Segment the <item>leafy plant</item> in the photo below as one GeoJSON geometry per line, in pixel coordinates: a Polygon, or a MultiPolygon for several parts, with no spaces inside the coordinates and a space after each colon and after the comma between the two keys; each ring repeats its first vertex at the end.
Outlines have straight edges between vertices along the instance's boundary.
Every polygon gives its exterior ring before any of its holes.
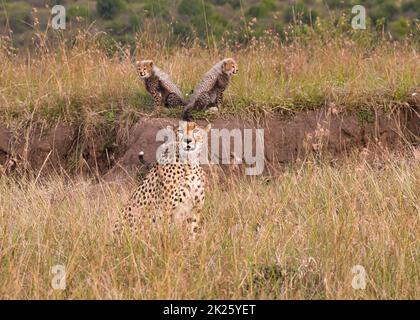
{"type": "Polygon", "coordinates": [[[125,8],[125,2],[122,0],[97,0],[96,5],[97,11],[100,16],[105,19],[112,19],[125,8]]]}
{"type": "Polygon", "coordinates": [[[80,5],[73,5],[75,6],[71,6],[66,12],[66,13],[68,17],[88,17],[89,15],[89,11],[87,7],[80,5]]]}

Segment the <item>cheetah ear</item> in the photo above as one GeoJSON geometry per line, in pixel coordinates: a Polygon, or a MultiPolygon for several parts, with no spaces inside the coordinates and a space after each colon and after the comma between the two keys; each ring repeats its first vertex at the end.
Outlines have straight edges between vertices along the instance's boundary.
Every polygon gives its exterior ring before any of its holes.
{"type": "Polygon", "coordinates": [[[226,70],[227,62],[228,61],[224,61],[222,64],[222,69],[223,71],[226,70]]]}
{"type": "Polygon", "coordinates": [[[139,66],[141,62],[142,61],[138,61],[138,59],[135,63],[136,66],[139,66]]]}
{"type": "Polygon", "coordinates": [[[154,62],[152,61],[150,61],[149,64],[152,69],[154,65],[154,62]]]}
{"type": "Polygon", "coordinates": [[[167,129],[165,130],[172,131],[174,130],[173,126],[169,125],[165,128],[167,129]]]}

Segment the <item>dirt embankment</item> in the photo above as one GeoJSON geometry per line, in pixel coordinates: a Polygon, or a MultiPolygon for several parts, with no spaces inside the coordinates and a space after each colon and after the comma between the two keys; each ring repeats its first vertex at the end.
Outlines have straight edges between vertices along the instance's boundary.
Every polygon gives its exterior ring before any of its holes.
{"type": "MultiPolygon", "coordinates": [[[[255,151],[255,128],[264,129],[264,154],[266,170],[273,166],[292,162],[311,153],[325,153],[337,158],[355,149],[369,148],[378,145],[383,149],[395,150],[408,143],[416,145],[419,143],[420,129],[419,106],[398,109],[392,113],[376,112],[339,113],[333,108],[302,112],[292,115],[267,119],[261,121],[245,122],[237,119],[229,120],[219,119],[212,121],[212,129],[239,129],[242,140],[244,136],[244,129],[253,129],[252,142],[255,151]]],[[[21,132],[13,132],[4,125],[0,125],[0,164],[5,164],[10,156],[15,156],[26,170],[45,173],[57,171],[93,173],[111,179],[125,174],[134,175],[140,166],[138,156],[138,151],[144,151],[146,162],[155,163],[156,148],[163,143],[155,140],[157,131],[169,125],[176,126],[179,119],[167,118],[142,118],[130,128],[115,128],[104,133],[94,132],[88,135],[82,134],[79,127],[63,124],[59,124],[46,132],[36,128],[21,132]]],[[[207,121],[198,121],[201,125],[207,121]]],[[[214,143],[210,137],[210,144],[214,143]]],[[[231,146],[231,153],[235,149],[231,146]]]]}

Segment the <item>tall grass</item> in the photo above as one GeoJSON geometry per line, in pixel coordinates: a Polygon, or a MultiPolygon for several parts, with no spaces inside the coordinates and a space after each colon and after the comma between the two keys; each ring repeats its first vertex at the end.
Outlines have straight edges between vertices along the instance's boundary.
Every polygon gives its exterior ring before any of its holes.
{"type": "Polygon", "coordinates": [[[85,180],[70,181],[58,176],[47,181],[13,181],[4,177],[0,179],[0,299],[49,298],[89,299],[152,298],[202,298],[359,299],[419,299],[419,226],[420,167],[418,162],[403,160],[397,162],[390,162],[380,170],[373,168],[366,163],[351,161],[337,168],[309,163],[285,170],[279,177],[269,181],[262,178],[231,178],[221,184],[214,180],[210,186],[204,212],[203,232],[196,242],[191,243],[183,230],[170,227],[158,229],[147,228],[138,238],[124,241],[120,247],[110,239],[110,223],[132,191],[127,185],[93,184],[85,180]],[[53,265],[64,265],[67,273],[66,290],[54,290],[51,286],[53,265]],[[350,271],[354,265],[362,265],[367,273],[365,290],[356,290],[351,286],[354,274],[350,271]]]}
{"type": "Polygon", "coordinates": [[[133,63],[137,59],[152,58],[158,66],[169,73],[185,94],[189,93],[208,69],[221,58],[231,56],[239,61],[239,75],[234,77],[225,97],[222,113],[229,115],[252,115],[259,112],[272,113],[277,111],[311,109],[331,104],[347,110],[362,108],[385,108],[402,105],[408,97],[420,85],[419,44],[413,40],[398,43],[386,40],[371,40],[368,36],[356,38],[343,35],[330,35],[318,34],[286,41],[275,38],[261,40],[251,39],[247,46],[235,47],[233,43],[206,48],[194,42],[187,46],[171,47],[145,34],[139,35],[136,47],[119,47],[112,53],[102,45],[100,36],[81,32],[70,43],[68,39],[50,40],[41,32],[36,40],[36,49],[16,54],[7,38],[1,38],[0,53],[1,64],[0,75],[0,118],[2,122],[20,124],[34,120],[51,123],[58,121],[93,123],[101,122],[109,112],[117,110],[119,114],[130,116],[150,113],[152,104],[142,82],[137,78],[133,63]]]}
{"type": "MultiPolygon", "coordinates": [[[[115,244],[110,235],[111,223],[130,194],[133,186],[90,181],[85,178],[59,176],[48,178],[15,180],[0,175],[0,298],[21,299],[192,298],[302,298],[325,299],[340,298],[419,299],[419,216],[420,164],[412,160],[392,160],[379,170],[366,163],[349,159],[347,163],[337,167],[309,162],[289,168],[269,181],[265,178],[229,177],[222,183],[212,178],[207,194],[202,233],[198,241],[190,243],[188,235],[173,225],[147,229],[135,239],[127,239],[120,245],[115,244]],[[362,265],[368,273],[366,290],[352,289],[353,265],[362,265]],[[67,274],[65,290],[54,290],[51,285],[54,265],[64,265],[67,274]]],[[[205,47],[194,41],[174,47],[152,34],[139,34],[135,47],[114,45],[114,52],[105,46],[101,36],[81,31],[74,38],[52,37],[38,30],[34,39],[34,48],[16,52],[10,37],[0,37],[0,123],[20,127],[31,127],[33,123],[49,126],[61,121],[90,126],[106,125],[112,129],[121,121],[135,121],[137,117],[152,114],[151,100],[137,76],[132,63],[138,59],[152,58],[187,94],[213,64],[223,57],[232,56],[239,62],[239,72],[226,92],[222,110],[224,116],[245,116],[312,109],[330,105],[346,110],[398,107],[405,104],[407,97],[420,86],[419,46],[413,37],[400,43],[371,37],[369,31],[347,35],[334,28],[327,30],[317,21],[315,27],[290,29],[284,40],[271,35],[257,41],[250,26],[246,46],[228,42],[210,42],[205,47]]],[[[179,109],[161,115],[178,116],[179,109]]]]}

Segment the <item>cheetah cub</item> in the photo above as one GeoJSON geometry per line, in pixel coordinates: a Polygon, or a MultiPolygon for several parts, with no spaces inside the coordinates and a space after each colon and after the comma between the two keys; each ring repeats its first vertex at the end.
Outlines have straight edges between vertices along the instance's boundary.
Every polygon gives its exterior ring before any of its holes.
{"type": "Polygon", "coordinates": [[[154,108],[158,108],[162,105],[168,107],[185,106],[186,103],[181,92],[178,87],[174,84],[167,74],[154,65],[154,62],[151,60],[145,60],[141,61],[136,62],[137,71],[140,77],[140,78],[144,79],[145,83],[146,90],[152,95],[154,103],[154,108]]]}
{"type": "Polygon", "coordinates": [[[207,134],[211,127],[210,123],[206,128],[199,127],[195,122],[181,122],[179,127],[174,131],[169,127],[169,132],[174,133],[173,139],[162,146],[161,152],[158,163],[152,167],[141,183],[134,192],[123,209],[114,225],[114,234],[118,236],[125,230],[133,234],[138,233],[148,220],[153,223],[165,223],[165,221],[172,221],[187,226],[194,240],[199,229],[200,213],[204,205],[205,191],[205,173],[199,162],[202,151],[207,150],[207,134]]]}
{"type": "Polygon", "coordinates": [[[218,109],[223,99],[223,94],[229,84],[231,76],[237,74],[238,70],[238,66],[234,59],[230,58],[226,58],[214,65],[203,77],[201,83],[197,85],[192,94],[187,105],[184,110],[182,116],[184,120],[189,120],[191,116],[190,113],[192,109],[201,110],[212,108],[218,109]]]}

